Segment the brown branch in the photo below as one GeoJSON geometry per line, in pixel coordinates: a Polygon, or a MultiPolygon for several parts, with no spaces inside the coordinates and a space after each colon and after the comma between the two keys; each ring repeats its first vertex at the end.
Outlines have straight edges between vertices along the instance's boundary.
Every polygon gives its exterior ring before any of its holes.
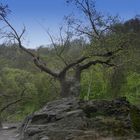
{"type": "MultiPolygon", "coordinates": [[[[25,97],[24,94],[26,90],[26,88],[25,88],[21,91],[20,96],[20,98],[9,103],[0,109],[0,115],[1,115],[3,111],[10,107],[10,106],[15,104],[21,101],[25,98],[29,98],[30,97],[25,97]]],[[[11,98],[10,97],[12,96],[7,95],[7,97],[11,98]]]]}
{"type": "Polygon", "coordinates": [[[55,73],[44,65],[44,63],[43,63],[39,60],[38,56],[37,56],[33,53],[24,47],[23,46],[21,42],[21,38],[25,32],[25,26],[21,34],[19,35],[12,25],[11,25],[5,17],[2,17],[4,22],[9,26],[7,27],[10,27],[13,32],[13,37],[17,40],[19,47],[20,48],[25,52],[34,58],[34,62],[37,67],[43,71],[46,72],[51,75],[55,77],[57,77],[57,74],[55,73]]]}
{"type": "MultiPolygon", "coordinates": [[[[0,96],[3,97],[10,97],[8,96],[10,95],[7,94],[2,94],[4,93],[1,94],[0,92],[0,96]]],[[[13,96],[11,94],[10,98],[11,97],[13,96]]]]}
{"type": "MultiPolygon", "coordinates": [[[[55,43],[53,38],[51,34],[49,32],[49,30],[48,32],[45,28],[45,30],[49,37],[55,50],[57,57],[60,58],[61,61],[66,65],[67,65],[67,63],[63,57],[62,56],[63,50],[64,52],[65,46],[67,44],[63,44],[64,40],[62,40],[62,34],[60,33],[60,38],[62,42],[61,41],[63,48],[60,53],[59,51],[58,53],[58,48],[56,47],[58,47],[56,43],[55,43]]],[[[60,32],[61,32],[62,28],[60,28],[60,32]]]]}
{"type": "Polygon", "coordinates": [[[21,34],[19,35],[15,29],[14,28],[5,17],[1,16],[3,20],[7,25],[8,25],[9,29],[10,27],[13,32],[12,34],[15,39],[16,39],[18,43],[20,48],[27,53],[33,57],[35,57],[35,54],[34,54],[24,47],[23,47],[21,42],[21,38],[25,32],[25,26],[21,34]]]}
{"type": "Polygon", "coordinates": [[[20,99],[18,99],[9,103],[0,109],[0,114],[10,106],[19,102],[23,100],[21,97],[20,99]]]}
{"type": "Polygon", "coordinates": [[[98,18],[92,19],[95,17],[93,16],[97,16],[96,15],[97,14],[95,10],[95,15],[93,15],[93,13],[92,13],[90,5],[88,0],[84,0],[85,4],[84,6],[83,1],[81,2],[78,0],[76,0],[77,3],[80,7],[81,5],[82,10],[86,16],[88,16],[91,26],[94,32],[96,37],[99,37],[99,34],[96,27],[95,22],[97,19],[98,18]]]}
{"type": "MultiPolygon", "coordinates": [[[[110,61],[115,57],[115,53],[116,54],[124,48],[122,48],[124,44],[124,43],[119,47],[121,48],[116,49],[118,50],[108,52],[103,54],[94,54],[91,56],[96,56],[105,57],[109,58],[105,61],[97,60],[91,61],[85,64],[78,66],[80,70],[81,71],[88,68],[92,65],[96,65],[97,63],[100,64],[104,64],[110,66],[117,66],[115,64],[111,64],[110,61]]],[[[91,57],[83,57],[81,58],[76,61],[72,63],[71,63],[64,68],[60,73],[59,75],[62,75],[66,73],[67,71],[68,70],[73,67],[81,63],[85,60],[91,57]]]]}
{"type": "Polygon", "coordinates": [[[58,74],[54,72],[47,67],[46,67],[44,63],[41,62],[38,58],[34,57],[34,64],[41,70],[51,75],[56,78],[58,77],[58,74]]]}
{"type": "Polygon", "coordinates": [[[101,54],[92,54],[92,56],[103,57],[111,57],[115,55],[119,52],[122,51],[128,42],[126,41],[127,42],[123,42],[123,43],[118,45],[117,48],[119,48],[113,51],[109,51],[105,53],[101,54]]]}
{"type": "Polygon", "coordinates": [[[37,57],[39,56],[37,56],[31,52],[29,51],[27,50],[29,49],[27,49],[23,47],[22,47],[20,39],[18,40],[20,48],[25,51],[25,52],[29,54],[33,57],[34,63],[39,69],[53,76],[53,77],[57,77],[58,75],[48,68],[45,64],[46,63],[44,63],[39,60],[41,59],[37,57]]]}
{"type": "Polygon", "coordinates": [[[20,98],[16,100],[9,103],[0,109],[0,114],[12,105],[13,105],[23,100],[25,98],[20,98]]]}
{"type": "Polygon", "coordinates": [[[59,76],[64,75],[67,71],[68,70],[78,64],[83,62],[84,61],[90,57],[82,57],[78,59],[78,60],[74,62],[69,64],[64,68],[63,69],[59,74],[59,76]]]}
{"type": "Polygon", "coordinates": [[[92,15],[93,17],[89,3],[89,1],[85,1],[87,8],[87,12],[89,17],[90,23],[91,21],[92,28],[97,36],[99,36],[99,34],[96,28],[96,26],[93,19],[91,18],[93,18],[92,15]]]}
{"type": "Polygon", "coordinates": [[[82,34],[88,35],[89,37],[93,37],[93,34],[87,31],[83,31],[85,30],[78,28],[80,27],[77,28],[71,27],[75,29],[82,34]]]}
{"type": "Polygon", "coordinates": [[[98,64],[104,64],[110,66],[117,66],[115,64],[111,64],[110,61],[111,59],[106,60],[108,61],[103,61],[99,60],[91,61],[83,65],[79,66],[79,70],[81,71],[85,69],[88,69],[90,66],[98,64]]]}
{"type": "Polygon", "coordinates": [[[111,57],[105,61],[99,60],[90,61],[87,63],[79,66],[79,70],[81,71],[89,68],[90,66],[98,64],[104,64],[108,66],[113,67],[114,66],[115,68],[116,65],[109,62],[115,57],[111,57]]]}
{"type": "Polygon", "coordinates": [[[116,54],[122,50],[122,48],[119,48],[119,49],[112,51],[108,51],[107,53],[101,54],[92,54],[93,56],[102,57],[110,57],[116,54]]]}

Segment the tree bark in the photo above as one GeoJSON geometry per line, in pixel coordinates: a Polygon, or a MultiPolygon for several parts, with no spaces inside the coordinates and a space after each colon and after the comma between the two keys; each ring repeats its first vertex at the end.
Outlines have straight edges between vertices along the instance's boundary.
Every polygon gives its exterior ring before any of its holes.
{"type": "Polygon", "coordinates": [[[1,118],[0,121],[0,131],[3,127],[2,126],[1,118]]]}
{"type": "Polygon", "coordinates": [[[66,77],[66,75],[65,75],[59,79],[60,83],[61,92],[60,95],[62,97],[78,96],[80,95],[80,85],[81,71],[80,72],[78,68],[77,70],[76,68],[75,73],[72,77],[66,77]]]}
{"type": "Polygon", "coordinates": [[[61,91],[61,95],[60,93],[61,97],[79,96],[80,94],[80,81],[76,79],[71,79],[67,80],[62,80],[60,81],[61,91]]]}

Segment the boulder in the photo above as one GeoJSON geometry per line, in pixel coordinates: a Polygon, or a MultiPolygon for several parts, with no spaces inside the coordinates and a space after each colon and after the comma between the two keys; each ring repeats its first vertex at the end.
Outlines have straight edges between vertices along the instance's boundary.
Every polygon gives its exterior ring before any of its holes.
{"type": "MultiPolygon", "coordinates": [[[[119,139],[125,139],[129,140],[137,138],[140,138],[139,133],[135,128],[139,128],[140,125],[133,124],[131,117],[133,116],[133,120],[138,121],[134,117],[132,111],[136,107],[134,106],[132,107],[128,101],[124,97],[120,98],[110,101],[104,100],[99,100],[85,101],[72,97],[68,97],[70,98],[65,98],[58,100],[50,102],[40,110],[29,116],[25,119],[20,129],[20,134],[21,140],[86,140],[92,140],[97,139],[108,140],[114,138],[119,139]]],[[[137,115],[140,119],[140,115],[138,112],[137,115]]]]}

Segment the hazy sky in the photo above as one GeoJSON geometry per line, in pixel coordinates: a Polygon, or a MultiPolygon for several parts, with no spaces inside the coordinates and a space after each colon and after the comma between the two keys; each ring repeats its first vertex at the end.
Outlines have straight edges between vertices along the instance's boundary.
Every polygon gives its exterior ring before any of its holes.
{"type": "MultiPolygon", "coordinates": [[[[27,47],[35,47],[39,46],[43,44],[49,44],[50,42],[47,35],[41,26],[42,25],[49,29],[52,34],[56,34],[58,27],[62,24],[64,15],[67,15],[76,10],[73,8],[75,7],[69,6],[65,3],[65,0],[0,0],[1,1],[0,3],[4,3],[8,4],[10,9],[11,9],[12,13],[9,18],[11,23],[19,30],[21,29],[23,24],[25,25],[27,29],[26,38],[26,43],[27,47]]],[[[128,19],[133,17],[138,14],[140,14],[140,0],[96,0],[96,6],[98,10],[104,13],[109,13],[113,15],[119,14],[123,19],[128,19]]]]}

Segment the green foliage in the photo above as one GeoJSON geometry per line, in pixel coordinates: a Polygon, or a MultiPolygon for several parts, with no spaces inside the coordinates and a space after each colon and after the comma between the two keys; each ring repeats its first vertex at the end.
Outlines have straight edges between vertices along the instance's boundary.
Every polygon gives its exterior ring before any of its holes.
{"type": "MultiPolygon", "coordinates": [[[[20,105],[17,106],[15,105],[12,107],[16,106],[16,108],[10,109],[13,111],[8,112],[9,115],[18,112],[20,110],[24,111],[22,112],[27,112],[25,111],[29,109],[27,108],[23,108],[23,105],[28,103],[36,105],[35,104],[34,100],[37,93],[37,90],[33,82],[33,75],[27,71],[18,69],[4,67],[0,72],[0,93],[4,94],[3,95],[1,98],[1,103],[0,101],[1,107],[2,107],[11,102],[17,100],[21,98],[23,98],[23,101],[18,104],[20,105]],[[33,100],[29,99],[32,98],[33,98],[33,100]]],[[[32,110],[33,112],[33,109],[32,110]]]]}
{"type": "Polygon", "coordinates": [[[18,120],[22,119],[26,115],[32,112],[33,112],[43,106],[48,101],[52,100],[58,96],[59,96],[59,86],[58,82],[57,82],[49,76],[44,73],[39,72],[34,74],[28,71],[19,69],[13,68],[4,67],[4,68],[0,70],[0,93],[5,96],[0,96],[0,106],[2,107],[6,105],[11,102],[21,98],[23,99],[22,101],[12,106],[4,112],[3,113],[3,118],[6,119],[6,118],[12,120],[18,120]]]}
{"type": "Polygon", "coordinates": [[[37,90],[37,94],[38,92],[37,96],[38,108],[39,108],[46,104],[48,100],[49,101],[50,101],[58,97],[59,95],[60,90],[58,81],[57,81],[48,75],[47,75],[44,73],[39,73],[35,75],[35,79],[34,83],[35,83],[37,90]]]}
{"type": "Polygon", "coordinates": [[[126,82],[126,75],[125,75],[126,73],[124,68],[123,67],[124,66],[118,67],[111,69],[111,71],[107,74],[108,76],[108,91],[106,92],[111,93],[110,97],[115,98],[120,97],[118,96],[123,96],[122,89],[122,88],[126,82]]]}
{"type": "Polygon", "coordinates": [[[139,109],[134,106],[133,106],[130,111],[130,115],[132,122],[132,126],[135,131],[139,133],[140,131],[140,116],[139,118],[140,114],[139,109]]]}
{"type": "Polygon", "coordinates": [[[107,86],[107,80],[104,75],[104,73],[105,69],[99,65],[98,64],[95,68],[95,66],[89,70],[85,71],[82,75],[81,86],[82,84],[81,89],[82,87],[81,92],[81,97],[88,100],[91,99],[97,99],[106,98],[107,86]]]}
{"type": "Polygon", "coordinates": [[[135,104],[140,104],[140,74],[135,72],[130,72],[127,77],[127,82],[123,88],[124,89],[122,89],[124,94],[130,101],[131,102],[135,104]]]}
{"type": "Polygon", "coordinates": [[[82,84],[81,94],[81,98],[83,98],[87,100],[92,99],[106,99],[115,98],[121,96],[126,96],[127,98],[131,103],[139,105],[140,103],[140,74],[136,72],[129,72],[126,76],[126,74],[121,73],[120,69],[116,71],[118,72],[116,73],[114,73],[114,69],[111,68],[107,70],[103,67],[99,66],[97,66],[93,68],[84,72],[82,76],[81,84],[82,84]],[[110,75],[111,81],[109,78],[108,80],[108,75],[110,75]],[[112,74],[114,75],[112,78],[112,74]]]}

